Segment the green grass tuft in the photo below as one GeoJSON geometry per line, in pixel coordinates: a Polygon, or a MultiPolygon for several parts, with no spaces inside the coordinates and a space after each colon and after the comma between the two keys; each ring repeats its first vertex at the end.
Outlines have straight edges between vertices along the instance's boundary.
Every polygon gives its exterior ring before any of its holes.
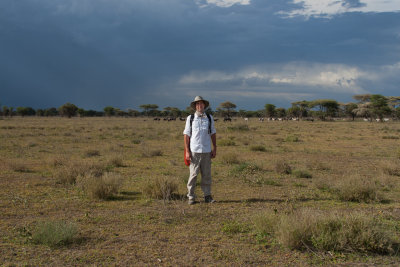
{"type": "Polygon", "coordinates": [[[253,151],[265,152],[268,150],[264,147],[266,146],[260,145],[252,145],[251,147],[250,145],[250,150],[253,151]]]}
{"type": "Polygon", "coordinates": [[[63,221],[49,221],[45,222],[42,222],[38,224],[33,232],[32,237],[32,241],[36,244],[40,244],[48,246],[52,248],[63,246],[73,243],[74,239],[75,239],[78,232],[77,227],[74,223],[63,221]]]}
{"type": "Polygon", "coordinates": [[[312,178],[312,173],[311,175],[308,171],[302,170],[295,170],[291,172],[293,173],[292,174],[297,178],[312,178]]]}

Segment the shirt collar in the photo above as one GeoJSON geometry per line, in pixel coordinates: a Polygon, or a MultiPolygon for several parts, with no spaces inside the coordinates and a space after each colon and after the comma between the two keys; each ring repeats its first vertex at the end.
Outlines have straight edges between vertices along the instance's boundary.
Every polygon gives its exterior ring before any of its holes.
{"type": "Polygon", "coordinates": [[[197,111],[195,113],[197,117],[206,117],[206,116],[205,112],[201,113],[197,111]]]}

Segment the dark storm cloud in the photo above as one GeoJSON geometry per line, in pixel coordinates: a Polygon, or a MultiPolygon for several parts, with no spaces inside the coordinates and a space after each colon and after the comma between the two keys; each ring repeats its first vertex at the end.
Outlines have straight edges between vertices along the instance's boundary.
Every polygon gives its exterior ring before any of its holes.
{"type": "MultiPolygon", "coordinates": [[[[75,0],[22,0],[18,1],[4,0],[0,2],[0,104],[41,107],[58,106],[68,101],[85,108],[101,109],[108,104],[122,108],[135,108],[144,103],[155,103],[161,106],[177,106],[183,109],[195,94],[207,94],[215,104],[230,96],[245,108],[255,108],[263,102],[271,100],[285,106],[297,97],[349,97],[353,91],[367,91],[377,87],[393,88],[394,76],[380,76],[386,66],[395,66],[400,60],[399,52],[400,26],[399,13],[346,13],[328,19],[309,16],[286,17],[281,11],[290,12],[298,10],[302,5],[293,1],[270,0],[236,1],[201,1],[179,0],[158,1],[154,0],[118,0],[114,1],[96,0],[81,1],[75,0]],[[318,70],[314,66],[320,66],[325,72],[341,81],[354,78],[352,85],[355,89],[345,93],[343,82],[317,81],[317,85],[307,84],[299,77],[289,83],[287,79],[297,72],[308,78],[309,72],[318,70]],[[365,82],[361,73],[372,70],[376,73],[376,80],[365,82]],[[250,69],[255,73],[267,75],[268,79],[257,76],[249,78],[250,69]],[[215,80],[198,79],[214,72],[215,80]]],[[[348,0],[341,3],[347,7],[362,8],[366,5],[363,1],[348,0]]]]}

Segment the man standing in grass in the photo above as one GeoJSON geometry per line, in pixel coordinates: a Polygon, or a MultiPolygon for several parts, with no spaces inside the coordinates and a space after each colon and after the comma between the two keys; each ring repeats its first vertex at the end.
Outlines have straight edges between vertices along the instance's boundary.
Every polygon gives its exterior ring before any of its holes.
{"type": "Polygon", "coordinates": [[[190,174],[187,186],[188,190],[189,205],[192,205],[196,203],[195,198],[195,190],[197,177],[200,171],[201,173],[201,187],[204,194],[206,204],[207,203],[215,203],[211,195],[211,158],[216,158],[216,132],[213,117],[210,115],[205,113],[205,109],[209,106],[209,102],[205,100],[200,96],[196,96],[193,102],[191,102],[191,107],[195,110],[195,114],[190,115],[187,117],[186,124],[184,131],[185,159],[190,162],[190,174]],[[212,140],[213,149],[211,149],[211,142],[212,140]]]}

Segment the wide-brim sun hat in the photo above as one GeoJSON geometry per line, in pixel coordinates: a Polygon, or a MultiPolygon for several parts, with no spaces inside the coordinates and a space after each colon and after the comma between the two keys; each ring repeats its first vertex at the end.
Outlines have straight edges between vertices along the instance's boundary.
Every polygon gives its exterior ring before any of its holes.
{"type": "Polygon", "coordinates": [[[202,99],[204,98],[200,96],[196,96],[194,100],[195,101],[192,101],[190,105],[192,109],[193,108],[195,111],[196,109],[196,102],[203,101],[205,103],[205,107],[206,109],[209,105],[209,101],[208,101],[204,99],[202,99]]]}

